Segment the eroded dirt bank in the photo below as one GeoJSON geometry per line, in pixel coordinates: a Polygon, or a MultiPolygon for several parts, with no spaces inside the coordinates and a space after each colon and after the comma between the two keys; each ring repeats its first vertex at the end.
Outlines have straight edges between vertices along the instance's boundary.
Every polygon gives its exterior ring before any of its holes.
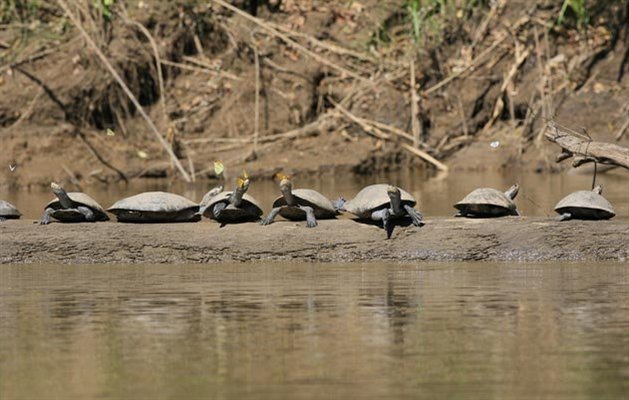
{"type": "Polygon", "coordinates": [[[316,229],[306,229],[304,223],[280,221],[267,227],[250,224],[230,225],[223,228],[212,222],[160,225],[139,225],[114,223],[34,225],[32,220],[10,221],[0,224],[0,263],[213,263],[227,261],[284,260],[328,262],[378,261],[519,261],[626,260],[629,256],[629,222],[623,219],[601,222],[572,221],[557,223],[548,218],[508,218],[490,221],[452,218],[431,218],[423,228],[397,227],[391,240],[386,240],[382,229],[348,219],[321,221],[316,229]]]}

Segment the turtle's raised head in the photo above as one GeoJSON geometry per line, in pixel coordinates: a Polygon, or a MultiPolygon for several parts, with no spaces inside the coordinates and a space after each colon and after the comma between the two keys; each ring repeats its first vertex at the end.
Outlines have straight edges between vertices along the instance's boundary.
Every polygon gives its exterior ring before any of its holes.
{"type": "Polygon", "coordinates": [[[389,196],[390,197],[392,196],[396,197],[400,197],[401,195],[400,189],[395,186],[391,185],[390,184],[387,188],[387,193],[389,196]]]}
{"type": "Polygon", "coordinates": [[[286,191],[290,192],[292,189],[292,184],[291,177],[287,175],[281,173],[277,173],[279,174],[276,174],[276,178],[280,181],[279,185],[282,192],[286,192],[286,191]]]}
{"type": "Polygon", "coordinates": [[[519,185],[520,184],[516,183],[505,192],[505,194],[509,199],[514,200],[517,195],[519,191],[519,185]]]}
{"type": "Polygon", "coordinates": [[[238,188],[242,189],[245,191],[247,190],[250,183],[250,181],[246,171],[243,171],[242,175],[237,179],[237,184],[238,188]]]}

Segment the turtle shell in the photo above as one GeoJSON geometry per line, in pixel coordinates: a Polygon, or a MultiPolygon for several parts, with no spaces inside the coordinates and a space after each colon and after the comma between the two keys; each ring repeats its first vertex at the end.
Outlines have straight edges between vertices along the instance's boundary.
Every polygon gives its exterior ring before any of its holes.
{"type": "Polygon", "coordinates": [[[491,188],[480,188],[471,192],[460,201],[453,206],[463,213],[481,217],[487,217],[509,215],[516,214],[516,206],[514,202],[501,191],[491,188]]]}
{"type": "Polygon", "coordinates": [[[615,211],[610,202],[601,195],[593,191],[588,191],[584,190],[571,193],[558,202],[554,209],[558,214],[570,213],[573,219],[608,219],[615,216],[615,211]]]}
{"type": "MultiPolygon", "coordinates": [[[[343,208],[347,211],[361,218],[370,218],[372,212],[390,205],[390,200],[387,189],[391,185],[385,184],[374,184],[361,189],[354,198],[343,205],[343,208]]],[[[409,205],[413,208],[417,203],[414,197],[408,192],[399,188],[401,195],[402,205],[409,205]]]]}
{"type": "Polygon", "coordinates": [[[235,207],[229,204],[229,199],[232,193],[233,192],[222,192],[212,198],[205,210],[203,215],[209,218],[214,219],[220,222],[239,222],[259,219],[263,212],[263,211],[256,199],[245,193],[242,198],[241,206],[235,207]],[[225,203],[229,205],[220,213],[219,219],[214,214],[214,206],[219,203],[225,203]]]}
{"type": "MultiPolygon", "coordinates": [[[[95,221],[105,221],[109,220],[109,216],[98,202],[88,195],[82,192],[67,192],[68,197],[73,201],[73,207],[83,206],[89,208],[95,215],[95,221]]],[[[58,198],[55,198],[48,203],[45,207],[45,209],[52,209],[55,211],[50,215],[54,218],[62,222],[78,222],[85,221],[85,216],[74,209],[67,209],[63,208],[58,198]]]]}
{"type": "MultiPolygon", "coordinates": [[[[309,189],[293,189],[292,193],[298,205],[309,206],[313,208],[316,219],[327,219],[334,218],[338,213],[333,204],[332,201],[317,191],[309,189]]],[[[280,211],[280,215],[285,218],[291,220],[306,220],[306,213],[297,207],[283,207],[280,211]]],[[[287,205],[285,198],[280,195],[273,203],[273,208],[287,205]]]]}
{"type": "Polygon", "coordinates": [[[115,214],[119,222],[181,222],[198,221],[201,216],[195,215],[199,209],[199,205],[184,197],[176,194],[159,192],[146,192],[122,199],[113,204],[107,211],[115,214]]]}
{"type": "Polygon", "coordinates": [[[16,207],[10,203],[6,201],[2,200],[0,200],[0,218],[11,219],[18,219],[22,215],[16,207]]]}

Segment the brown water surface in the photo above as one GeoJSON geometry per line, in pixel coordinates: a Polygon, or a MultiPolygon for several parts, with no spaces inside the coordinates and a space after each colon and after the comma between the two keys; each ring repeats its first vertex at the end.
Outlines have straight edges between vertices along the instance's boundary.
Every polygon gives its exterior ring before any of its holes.
{"type": "MultiPolygon", "coordinates": [[[[516,201],[518,208],[523,215],[536,216],[555,216],[553,209],[557,202],[566,195],[575,190],[586,190],[591,188],[591,175],[543,174],[508,172],[501,173],[489,172],[453,172],[449,174],[432,176],[423,171],[408,171],[404,173],[343,177],[328,175],[313,177],[301,177],[295,180],[295,187],[312,187],[332,199],[342,196],[348,199],[352,198],[362,187],[374,183],[393,183],[411,192],[419,200],[419,209],[427,216],[451,216],[456,210],[451,206],[477,187],[492,187],[502,190],[508,189],[516,181],[522,186],[516,201]]],[[[204,193],[218,183],[203,182],[188,184],[180,182],[169,184],[164,180],[133,180],[131,184],[89,185],[83,189],[106,208],[119,199],[146,191],[161,190],[181,194],[195,201],[200,201],[204,193]]],[[[599,174],[598,182],[604,186],[604,195],[614,206],[619,217],[629,217],[629,174],[623,171],[617,171],[606,174],[599,174]]],[[[25,189],[17,191],[9,191],[0,189],[0,198],[14,203],[27,218],[35,219],[41,217],[44,205],[54,197],[48,189],[25,189]]],[[[270,211],[272,200],[280,194],[276,183],[270,180],[254,181],[248,192],[258,199],[266,212],[270,211]]],[[[233,183],[230,179],[226,185],[229,190],[233,183]]],[[[67,190],[77,190],[69,184],[67,190]]]]}
{"type": "Polygon", "coordinates": [[[315,264],[157,265],[130,266],[120,265],[0,265],[0,400],[25,399],[163,399],[440,398],[527,398],[606,399],[621,398],[629,392],[629,267],[625,264],[421,264],[412,265],[362,264],[340,265],[315,264]]]}

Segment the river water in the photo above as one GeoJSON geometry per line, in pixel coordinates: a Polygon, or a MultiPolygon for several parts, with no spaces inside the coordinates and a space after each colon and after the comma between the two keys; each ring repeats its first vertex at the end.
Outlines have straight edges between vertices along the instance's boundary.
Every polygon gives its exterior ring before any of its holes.
{"type": "Polygon", "coordinates": [[[0,399],[173,399],[448,398],[506,399],[511,398],[618,399],[629,394],[629,268],[626,263],[574,264],[351,264],[347,265],[262,263],[226,265],[4,265],[0,266],[0,399]]]}

